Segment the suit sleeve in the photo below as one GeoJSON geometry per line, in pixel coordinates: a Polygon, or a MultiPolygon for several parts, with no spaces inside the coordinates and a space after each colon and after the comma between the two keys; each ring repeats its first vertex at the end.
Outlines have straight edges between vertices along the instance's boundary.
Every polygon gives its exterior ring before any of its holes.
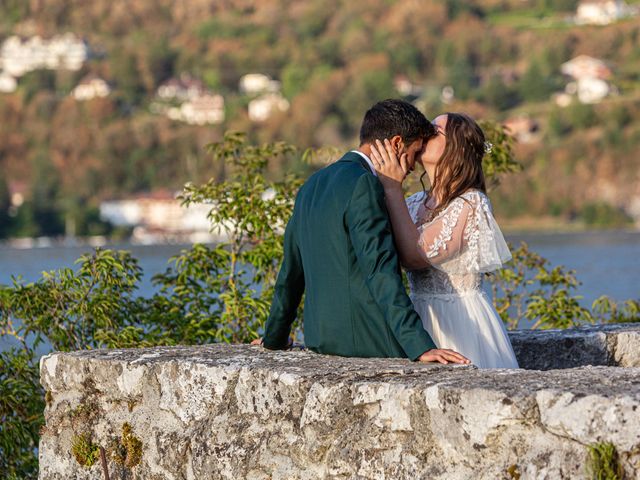
{"type": "Polygon", "coordinates": [[[294,212],[285,229],[284,242],[284,258],[276,282],[273,300],[271,306],[270,313],[265,326],[265,332],[263,338],[263,346],[269,349],[283,349],[287,347],[292,324],[295,318],[305,287],[303,266],[295,234],[296,213],[294,208],[294,212]]]}
{"type": "Polygon", "coordinates": [[[378,179],[371,175],[362,175],[357,183],[346,211],[345,218],[358,263],[366,278],[367,285],[383,314],[386,322],[398,342],[410,359],[415,360],[426,351],[437,347],[431,337],[424,329],[420,319],[407,295],[399,270],[399,261],[393,241],[391,226],[385,204],[383,189],[378,179]]]}

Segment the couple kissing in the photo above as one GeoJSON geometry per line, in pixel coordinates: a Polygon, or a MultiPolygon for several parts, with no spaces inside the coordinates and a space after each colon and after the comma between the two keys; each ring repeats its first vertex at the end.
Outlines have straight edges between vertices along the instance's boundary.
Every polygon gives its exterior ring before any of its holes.
{"type": "Polygon", "coordinates": [[[284,237],[284,256],[263,338],[255,342],[269,349],[284,349],[290,344],[291,326],[304,293],[304,338],[306,348],[318,353],[354,357],[405,357],[416,361],[475,365],[481,368],[519,368],[504,326],[483,288],[483,274],[496,270],[512,257],[493,216],[481,164],[488,147],[482,130],[470,116],[457,113],[440,114],[432,123],[412,105],[400,100],[384,100],[366,111],[360,131],[360,146],[311,176],[300,189],[284,237]],[[430,188],[405,199],[402,183],[419,163],[429,178],[430,188]],[[406,270],[410,289],[408,294],[402,280],[401,267],[406,270]]]}

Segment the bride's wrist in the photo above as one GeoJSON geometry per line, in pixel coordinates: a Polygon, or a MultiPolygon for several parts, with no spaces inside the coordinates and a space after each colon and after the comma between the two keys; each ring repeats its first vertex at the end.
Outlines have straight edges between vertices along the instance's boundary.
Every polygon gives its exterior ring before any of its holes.
{"type": "Polygon", "coordinates": [[[402,188],[402,182],[397,181],[393,181],[393,183],[389,182],[390,183],[384,183],[383,185],[384,189],[387,194],[401,194],[403,197],[404,195],[402,188]]]}

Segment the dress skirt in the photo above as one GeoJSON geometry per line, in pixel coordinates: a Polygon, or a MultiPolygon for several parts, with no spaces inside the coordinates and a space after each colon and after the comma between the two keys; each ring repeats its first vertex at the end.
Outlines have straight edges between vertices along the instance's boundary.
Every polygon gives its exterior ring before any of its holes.
{"type": "Polygon", "coordinates": [[[411,299],[425,329],[431,336],[438,348],[442,348],[454,350],[470,359],[478,368],[518,368],[518,364],[505,327],[486,294],[483,290],[470,290],[472,291],[456,294],[410,294],[411,299]]]}

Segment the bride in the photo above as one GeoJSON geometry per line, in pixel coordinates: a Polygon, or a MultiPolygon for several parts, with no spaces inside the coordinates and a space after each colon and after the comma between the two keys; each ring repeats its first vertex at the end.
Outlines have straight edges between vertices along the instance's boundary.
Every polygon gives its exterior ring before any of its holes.
{"type": "Polygon", "coordinates": [[[465,114],[449,113],[437,117],[434,122],[436,135],[427,141],[417,161],[423,165],[431,183],[431,191],[418,193],[405,200],[401,184],[410,170],[405,153],[398,159],[390,143],[377,141],[372,147],[371,159],[385,190],[385,195],[400,259],[407,271],[410,287],[410,296],[425,328],[438,346],[460,352],[481,368],[519,368],[504,326],[483,289],[482,282],[483,274],[499,268],[512,257],[493,215],[489,199],[486,195],[482,159],[486,151],[484,134],[475,121],[465,114]]]}

